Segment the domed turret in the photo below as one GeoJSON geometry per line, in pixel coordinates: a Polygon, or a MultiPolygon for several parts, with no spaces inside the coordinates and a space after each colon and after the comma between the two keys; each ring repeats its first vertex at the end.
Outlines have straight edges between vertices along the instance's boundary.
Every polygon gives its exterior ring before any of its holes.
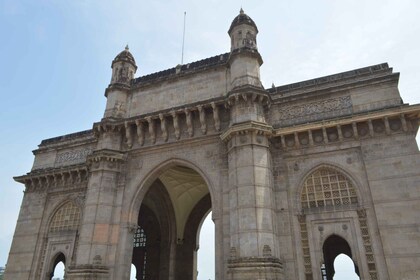
{"type": "Polygon", "coordinates": [[[239,15],[235,17],[228,31],[228,33],[231,38],[231,51],[245,47],[257,50],[256,36],[258,32],[258,29],[255,23],[248,15],[244,13],[243,9],[241,8],[239,15]]]}
{"type": "Polygon", "coordinates": [[[133,78],[137,68],[135,60],[133,56],[129,51],[128,45],[124,50],[118,54],[112,62],[111,69],[112,67],[112,74],[111,83],[105,91],[105,95],[107,98],[107,102],[105,111],[104,118],[121,118],[126,117],[127,109],[127,99],[130,92],[130,83],[133,78]]]}
{"type": "Polygon", "coordinates": [[[256,37],[258,30],[254,21],[247,15],[244,12],[241,7],[239,15],[235,17],[228,31],[228,33],[231,39],[231,54],[229,59],[230,69],[231,85],[232,89],[247,86],[262,87],[259,70],[260,66],[263,62],[257,48],[256,37]]]}
{"type": "Polygon", "coordinates": [[[129,51],[128,44],[123,51],[117,55],[113,61],[111,66],[112,70],[112,75],[111,84],[118,83],[129,84],[130,80],[134,78],[134,75],[137,69],[136,63],[134,57],[129,51]]]}

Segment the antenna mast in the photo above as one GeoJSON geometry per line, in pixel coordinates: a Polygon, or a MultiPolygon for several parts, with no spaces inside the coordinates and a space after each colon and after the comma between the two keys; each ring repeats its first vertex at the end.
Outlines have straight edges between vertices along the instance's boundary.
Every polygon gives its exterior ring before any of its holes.
{"type": "Polygon", "coordinates": [[[181,65],[183,65],[184,50],[185,34],[186,17],[186,11],[184,11],[184,18],[183,33],[182,49],[182,52],[181,65]]]}

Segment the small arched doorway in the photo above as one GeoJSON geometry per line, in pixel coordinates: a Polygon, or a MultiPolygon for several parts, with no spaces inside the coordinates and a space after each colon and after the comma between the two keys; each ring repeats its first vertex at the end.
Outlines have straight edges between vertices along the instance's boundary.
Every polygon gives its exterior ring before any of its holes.
{"type": "Polygon", "coordinates": [[[346,240],[341,237],[337,235],[330,235],[325,241],[323,245],[323,251],[324,263],[321,270],[323,275],[323,279],[329,280],[333,280],[335,274],[335,270],[334,263],[338,255],[343,254],[347,256],[352,260],[353,260],[354,268],[355,273],[360,277],[359,269],[357,265],[352,258],[352,254],[351,249],[349,245],[346,240]]]}
{"type": "Polygon", "coordinates": [[[211,198],[209,189],[203,177],[196,171],[189,167],[181,165],[174,165],[166,169],[152,182],[141,203],[138,218],[138,225],[133,242],[133,254],[132,263],[137,269],[136,279],[182,279],[193,280],[197,279],[197,255],[200,226],[211,209],[211,198]],[[141,238],[142,235],[144,243],[136,242],[136,238],[141,238]]]}
{"type": "Polygon", "coordinates": [[[66,259],[63,253],[59,253],[54,259],[51,270],[50,269],[49,279],[56,279],[54,278],[64,279],[65,273],[65,269],[66,259]]]}

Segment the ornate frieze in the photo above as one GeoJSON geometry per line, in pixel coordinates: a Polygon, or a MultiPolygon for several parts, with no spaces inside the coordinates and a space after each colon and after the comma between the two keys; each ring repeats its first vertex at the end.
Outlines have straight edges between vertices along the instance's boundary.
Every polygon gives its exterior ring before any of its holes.
{"type": "Polygon", "coordinates": [[[310,120],[313,121],[319,119],[323,119],[330,116],[352,114],[352,102],[350,96],[341,96],[343,97],[332,98],[315,102],[292,106],[286,104],[278,107],[278,111],[275,115],[277,120],[283,125],[281,126],[299,123],[306,122],[310,120]]]}
{"type": "Polygon", "coordinates": [[[56,157],[54,166],[57,167],[65,165],[69,165],[74,164],[85,162],[88,155],[92,154],[92,147],[88,147],[88,148],[79,149],[75,150],[60,152],[59,151],[56,157]]]}

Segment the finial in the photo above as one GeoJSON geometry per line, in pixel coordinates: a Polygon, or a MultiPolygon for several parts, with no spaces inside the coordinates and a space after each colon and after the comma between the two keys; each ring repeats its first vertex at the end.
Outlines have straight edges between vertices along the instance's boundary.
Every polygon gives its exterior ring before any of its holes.
{"type": "Polygon", "coordinates": [[[244,11],[241,6],[240,13],[241,15],[244,14],[244,11]]]}
{"type": "Polygon", "coordinates": [[[129,51],[129,48],[128,43],[125,48],[126,51],[129,51]]]}

